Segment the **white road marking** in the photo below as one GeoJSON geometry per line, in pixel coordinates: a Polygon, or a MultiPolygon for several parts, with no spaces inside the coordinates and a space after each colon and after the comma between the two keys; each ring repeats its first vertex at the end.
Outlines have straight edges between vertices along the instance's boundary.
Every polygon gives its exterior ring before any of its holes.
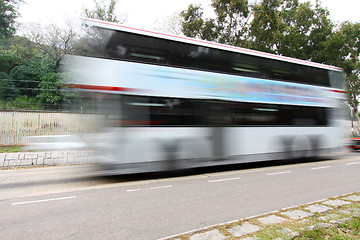
{"type": "Polygon", "coordinates": [[[323,167],[319,167],[311,168],[311,170],[315,170],[324,169],[330,168],[330,166],[321,166],[323,167]]]}
{"type": "Polygon", "coordinates": [[[265,174],[268,176],[274,175],[287,174],[292,172],[290,171],[285,171],[283,172],[278,172],[265,174]]]}
{"type": "Polygon", "coordinates": [[[142,190],[140,189],[132,189],[128,190],[125,191],[129,192],[134,192],[142,190]]]}
{"type": "Polygon", "coordinates": [[[149,188],[149,190],[160,189],[165,188],[169,188],[173,187],[170,185],[166,185],[168,186],[153,187],[149,188]]]}
{"type": "Polygon", "coordinates": [[[240,177],[236,177],[234,178],[220,179],[216,180],[212,180],[208,181],[209,183],[220,182],[227,181],[236,180],[240,179],[240,177]]]}
{"type": "Polygon", "coordinates": [[[21,205],[25,204],[38,203],[44,202],[55,201],[63,200],[72,199],[76,198],[76,196],[70,196],[70,197],[54,198],[50,199],[46,199],[38,200],[30,201],[20,202],[12,203],[12,205],[21,205]]]}
{"type": "Polygon", "coordinates": [[[360,162],[353,162],[349,163],[346,163],[346,165],[355,165],[360,164],[360,162]]]}
{"type": "Polygon", "coordinates": [[[158,189],[169,188],[173,187],[170,185],[166,185],[168,186],[163,186],[155,187],[140,189],[131,189],[125,191],[127,192],[133,192],[147,190],[153,190],[158,189]]]}

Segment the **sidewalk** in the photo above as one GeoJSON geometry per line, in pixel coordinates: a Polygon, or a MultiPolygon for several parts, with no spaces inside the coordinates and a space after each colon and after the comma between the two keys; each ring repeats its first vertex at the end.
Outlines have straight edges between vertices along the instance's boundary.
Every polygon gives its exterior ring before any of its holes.
{"type": "Polygon", "coordinates": [[[294,207],[283,209],[277,211],[222,224],[216,226],[212,226],[173,236],[162,239],[181,240],[189,239],[192,240],[211,240],[234,239],[244,239],[248,240],[263,239],[293,239],[301,236],[303,231],[321,228],[327,229],[333,227],[338,227],[349,221],[354,217],[360,217],[360,192],[358,192],[318,201],[294,207]]]}

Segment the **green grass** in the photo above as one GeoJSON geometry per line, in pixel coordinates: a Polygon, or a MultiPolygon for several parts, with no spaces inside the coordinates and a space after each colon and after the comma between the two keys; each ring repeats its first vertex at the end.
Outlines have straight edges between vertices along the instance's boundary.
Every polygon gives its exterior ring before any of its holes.
{"type": "Polygon", "coordinates": [[[289,220],[283,223],[266,226],[261,230],[253,235],[258,239],[270,240],[273,239],[295,239],[299,240],[312,239],[314,240],[331,239],[345,240],[360,239],[360,218],[359,214],[360,208],[360,203],[353,203],[346,206],[340,207],[323,214],[315,214],[311,217],[302,221],[297,221],[289,220]],[[328,216],[328,219],[321,219],[322,216],[328,216]],[[330,225],[326,227],[322,224],[327,224],[330,225]]]}
{"type": "Polygon", "coordinates": [[[317,229],[304,231],[300,233],[300,236],[295,238],[296,239],[312,239],[316,240],[325,239],[332,239],[345,240],[360,239],[360,232],[359,234],[360,226],[360,217],[352,217],[349,221],[337,227],[333,226],[329,228],[319,228],[317,229]]]}
{"type": "Polygon", "coordinates": [[[23,146],[19,145],[13,145],[9,146],[0,146],[0,153],[12,153],[21,152],[21,147],[23,146]]]}

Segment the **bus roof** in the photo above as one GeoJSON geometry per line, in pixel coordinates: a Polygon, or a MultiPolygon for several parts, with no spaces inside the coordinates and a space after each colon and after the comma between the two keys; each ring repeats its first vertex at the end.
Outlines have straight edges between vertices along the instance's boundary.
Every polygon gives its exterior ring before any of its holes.
{"type": "Polygon", "coordinates": [[[116,23],[103,21],[96,19],[83,18],[83,20],[87,25],[102,28],[133,33],[153,37],[175,41],[201,46],[207,47],[234,52],[261,57],[282,61],[303,65],[319,68],[330,70],[338,71],[342,71],[342,69],[334,66],[313,62],[294,58],[279,55],[263,52],[258,51],[250,49],[238,47],[229,45],[192,38],[183,36],[178,36],[146,30],[143,30],[131,27],[124,26],[116,23]]]}

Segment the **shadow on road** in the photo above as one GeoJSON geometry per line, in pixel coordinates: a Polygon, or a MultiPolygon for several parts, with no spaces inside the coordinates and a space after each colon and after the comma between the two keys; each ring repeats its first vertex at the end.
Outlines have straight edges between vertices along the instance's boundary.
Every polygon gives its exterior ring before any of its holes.
{"type": "Polygon", "coordinates": [[[122,174],[118,175],[114,174],[104,175],[103,178],[108,182],[114,182],[112,183],[121,182],[126,182],[144,180],[148,180],[169,178],[182,177],[196,175],[215,173],[239,170],[243,170],[263,168],[267,167],[282,166],[296,164],[303,164],[313,162],[318,162],[338,159],[339,158],[321,157],[315,158],[306,158],[287,160],[266,161],[247,163],[232,164],[228,165],[223,165],[207,167],[203,167],[191,169],[176,170],[170,171],[154,172],[148,173],[122,174]]]}

